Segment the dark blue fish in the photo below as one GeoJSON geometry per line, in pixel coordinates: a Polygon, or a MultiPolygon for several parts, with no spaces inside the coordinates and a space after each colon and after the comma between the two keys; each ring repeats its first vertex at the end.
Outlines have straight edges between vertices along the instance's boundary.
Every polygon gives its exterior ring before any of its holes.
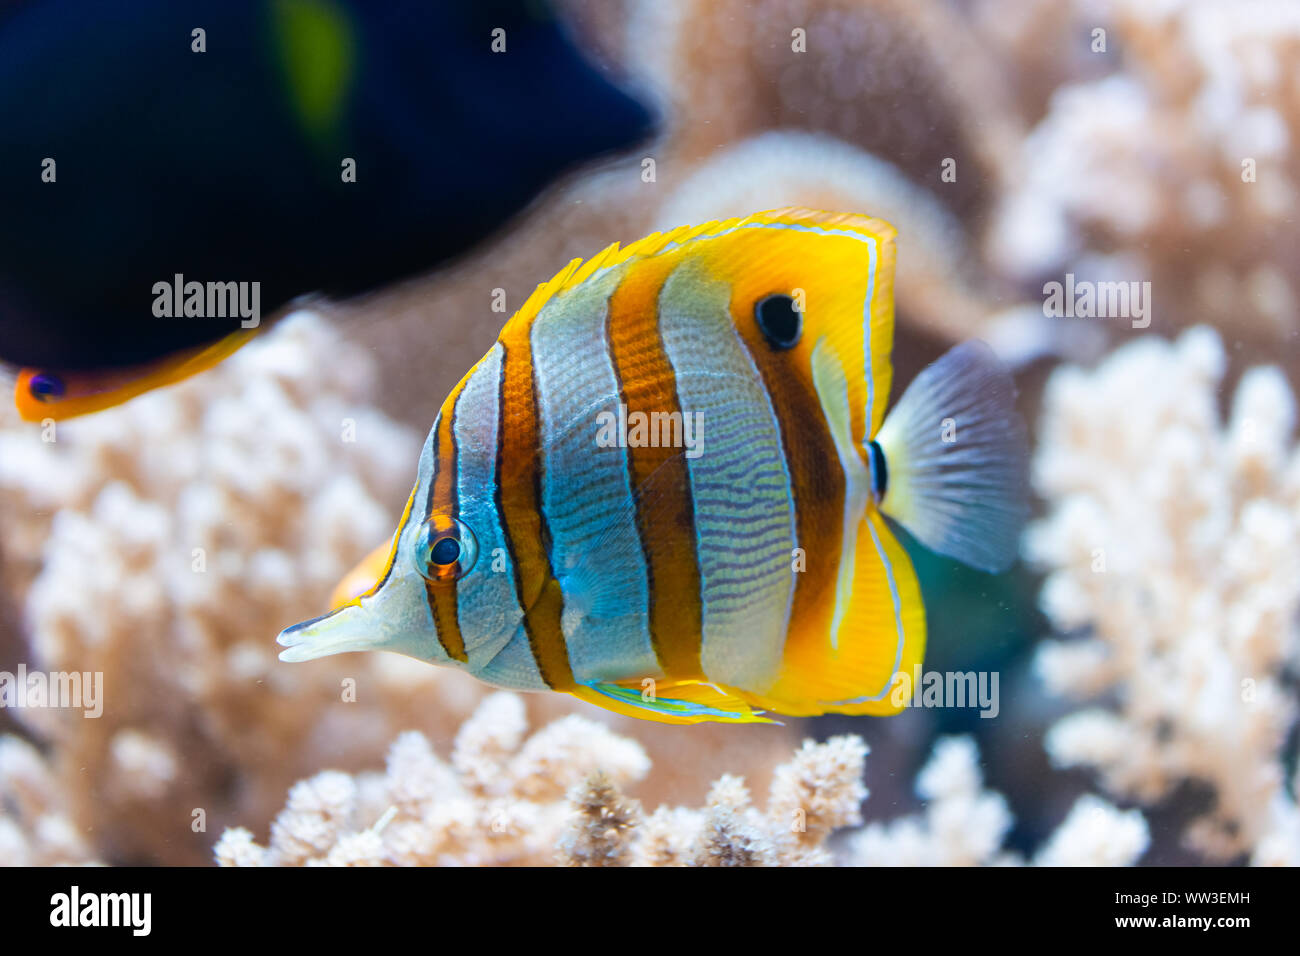
{"type": "Polygon", "coordinates": [[[254,311],[266,316],[304,292],[348,297],[445,262],[492,232],[564,170],[598,155],[626,148],[651,133],[648,111],[589,65],[544,5],[522,0],[189,0],[139,0],[111,5],[89,0],[33,0],[0,10],[0,360],[30,368],[19,384],[42,392],[29,397],[54,413],[60,402],[123,395],[123,382],[170,381],[215,342],[227,353],[254,311]],[[192,281],[209,290],[186,316],[185,293],[192,281]],[[344,181],[353,161],[356,181],[344,181]]]}

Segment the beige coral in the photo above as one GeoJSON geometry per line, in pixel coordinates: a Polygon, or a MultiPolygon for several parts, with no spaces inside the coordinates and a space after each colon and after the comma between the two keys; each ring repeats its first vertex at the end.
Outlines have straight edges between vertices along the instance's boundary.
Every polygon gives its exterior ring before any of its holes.
{"type": "Polygon", "coordinates": [[[1095,766],[1110,791],[1148,803],[1160,800],[1181,780],[1196,779],[1212,785],[1218,802],[1186,834],[1192,846],[1215,860],[1255,851],[1257,861],[1276,860],[1300,821],[1294,795],[1287,792],[1281,750],[1298,711],[1294,687],[1284,680],[1285,668],[1300,656],[1300,592],[1300,452],[1291,441],[1295,401],[1283,375],[1274,368],[1254,368],[1241,377],[1227,424],[1220,422],[1216,397],[1226,361],[1217,334],[1197,327],[1172,344],[1150,337],[1122,348],[1091,373],[1071,367],[1055,372],[1047,389],[1034,483],[1051,505],[1049,516],[1029,530],[1027,552],[1048,570],[1041,606],[1060,633],[1084,631],[1081,636],[1047,641],[1038,654],[1039,671],[1053,692],[1084,701],[1112,694],[1115,707],[1094,703],[1065,717],[1051,729],[1046,744],[1056,764],[1095,766]]]}
{"type": "Polygon", "coordinates": [[[851,837],[849,844],[850,857],[857,866],[976,866],[1008,861],[1002,856],[1002,843],[1013,821],[1005,800],[1000,794],[983,791],[976,746],[971,738],[961,737],[939,740],[930,759],[917,778],[916,789],[927,805],[923,815],[906,817],[886,823],[872,823],[851,837]]]}
{"type": "MultiPolygon", "coordinates": [[[[425,736],[412,730],[399,736],[390,748],[386,773],[351,775],[328,770],[295,785],[283,810],[271,825],[269,845],[258,848],[244,828],[228,830],[216,846],[216,858],[222,865],[440,865],[511,865],[552,863],[558,845],[569,846],[573,856],[588,862],[603,853],[590,825],[566,840],[571,823],[564,794],[571,789],[580,811],[617,829],[629,825],[634,813],[622,800],[617,788],[643,778],[650,765],[640,746],[585,718],[569,715],[525,738],[524,708],[519,696],[500,691],[486,698],[458,735],[449,762],[437,757],[425,736]]],[[[618,844],[612,840],[606,849],[612,856],[618,844]]]]}
{"type": "MultiPolygon", "coordinates": [[[[1065,5],[1067,16],[1038,17],[1033,42],[1006,40],[1024,53],[1059,48],[1064,37],[1080,45],[1091,29],[1107,30],[1106,51],[1057,58],[1057,65],[1074,62],[1077,73],[1061,76],[1044,117],[1022,144],[990,235],[989,259],[1005,273],[1039,281],[1069,271],[1100,280],[1150,280],[1157,326],[1167,328],[1195,321],[1215,324],[1263,348],[1300,332],[1300,260],[1291,236],[1300,183],[1300,82],[1300,9],[1285,0],[1243,0],[1229,5],[1210,0],[1150,3],[1145,0],[1077,0],[1065,5]]],[[[1004,17],[979,17],[997,43],[1004,17]]]]}
{"type": "MultiPolygon", "coordinates": [[[[1002,847],[1013,820],[1004,798],[983,788],[975,744],[967,737],[940,740],[916,787],[927,804],[923,814],[846,832],[861,822],[867,744],[853,734],[817,743],[806,739],[791,759],[776,768],[765,806],[756,805],[744,778],[726,772],[714,781],[701,808],[661,805],[648,814],[627,791],[648,776],[650,764],[636,743],[577,716],[565,717],[519,742],[521,709],[516,696],[503,691],[484,701],[444,762],[420,733],[408,732],[393,742],[386,773],[350,776],[331,770],[294,785],[264,847],[243,826],[226,830],[213,851],[219,866],[325,865],[820,866],[837,862],[833,841],[848,832],[838,859],[843,865],[1017,865],[1022,859],[1002,847]],[[509,747],[465,753],[486,737],[514,741],[509,747]],[[549,753],[550,760],[517,759],[529,751],[549,753]],[[479,785],[487,770],[495,782],[490,795],[479,785]]],[[[1033,860],[1038,866],[1131,865],[1145,852],[1149,840],[1146,821],[1138,810],[1121,811],[1096,796],[1084,795],[1033,860]]]]}
{"type": "Polygon", "coordinates": [[[14,866],[41,866],[91,864],[95,862],[92,852],[70,816],[66,800],[59,783],[45,759],[32,745],[12,735],[0,736],[0,864],[14,866]]]}
{"type": "Polygon", "coordinates": [[[607,774],[599,770],[590,774],[569,796],[569,801],[574,810],[571,820],[559,839],[558,848],[561,861],[574,866],[620,866],[629,864],[631,837],[642,813],[639,803],[624,797],[607,774]]]}
{"type": "Polygon", "coordinates": [[[485,700],[458,736],[448,761],[437,757],[424,735],[408,731],[393,742],[385,774],[349,775],[329,770],[293,786],[286,806],[271,826],[269,844],[260,847],[246,828],[227,829],[213,852],[220,865],[625,865],[802,865],[830,863],[826,842],[835,830],[860,822],[859,806],[867,794],[861,780],[867,748],[859,737],[837,737],[819,745],[807,740],[790,761],[776,769],[766,809],[755,808],[743,779],[726,773],[713,784],[703,809],[661,806],[647,816],[625,790],[647,777],[651,765],[640,745],[578,715],[562,717],[525,738],[524,710],[517,695],[500,691],[485,700]]]}
{"type": "MultiPolygon", "coordinates": [[[[970,737],[940,738],[916,782],[916,790],[926,804],[923,812],[884,823],[872,823],[848,837],[848,862],[866,866],[1021,866],[1025,861],[1002,846],[1014,822],[1003,795],[984,789],[977,745],[970,737]]],[[[1135,864],[1149,846],[1149,831],[1140,810],[1121,811],[1095,795],[1083,794],[1030,862],[1038,866],[1127,866],[1135,864]]]]}
{"type": "Polygon", "coordinates": [[[1130,865],[1146,851],[1150,842],[1149,828],[1139,810],[1122,811],[1095,795],[1085,794],[1078,799],[1066,818],[1036,855],[1035,862],[1043,866],[1117,866],[1130,865]]]}

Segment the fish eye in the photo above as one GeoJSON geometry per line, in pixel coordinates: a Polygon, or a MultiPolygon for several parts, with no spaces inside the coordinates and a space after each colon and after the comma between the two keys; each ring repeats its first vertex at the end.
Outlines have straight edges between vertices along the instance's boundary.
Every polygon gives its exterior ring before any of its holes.
{"type": "Polygon", "coordinates": [[[478,549],[476,539],[469,527],[455,517],[442,513],[432,514],[421,528],[415,544],[414,559],[416,570],[429,581],[438,582],[454,581],[466,574],[474,566],[478,549]]]}
{"type": "Polygon", "coordinates": [[[802,317],[791,296],[783,294],[775,294],[764,297],[755,304],[755,320],[770,345],[774,348],[781,350],[792,348],[799,340],[802,329],[802,317]]]}
{"type": "Polygon", "coordinates": [[[46,402],[62,397],[66,391],[65,383],[56,375],[45,372],[34,374],[29,382],[28,389],[32,397],[39,401],[46,402]]]}
{"type": "Polygon", "coordinates": [[[430,558],[432,562],[440,566],[450,564],[456,561],[460,553],[460,545],[456,538],[449,536],[444,536],[435,542],[430,551],[430,558]]]}

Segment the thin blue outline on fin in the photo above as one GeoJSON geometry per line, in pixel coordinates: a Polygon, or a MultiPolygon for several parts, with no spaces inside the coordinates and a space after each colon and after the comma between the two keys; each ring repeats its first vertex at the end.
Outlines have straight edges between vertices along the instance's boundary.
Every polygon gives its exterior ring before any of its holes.
{"type": "Polygon", "coordinates": [[[778,724],[782,722],[759,716],[766,712],[752,707],[747,714],[739,714],[669,697],[657,697],[651,701],[645,700],[639,690],[619,686],[615,684],[595,682],[583,685],[607,697],[629,706],[682,717],[705,716],[721,721],[738,722],[765,722],[778,724]]]}

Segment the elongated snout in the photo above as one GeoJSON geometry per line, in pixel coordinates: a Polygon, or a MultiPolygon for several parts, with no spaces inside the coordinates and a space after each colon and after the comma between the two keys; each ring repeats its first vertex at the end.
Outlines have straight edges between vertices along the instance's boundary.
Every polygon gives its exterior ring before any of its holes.
{"type": "Polygon", "coordinates": [[[286,648],[279,655],[280,660],[288,662],[306,661],[338,653],[373,650],[386,648],[388,644],[384,630],[368,611],[356,600],[338,607],[325,615],[287,627],[277,636],[277,642],[286,648]]]}

